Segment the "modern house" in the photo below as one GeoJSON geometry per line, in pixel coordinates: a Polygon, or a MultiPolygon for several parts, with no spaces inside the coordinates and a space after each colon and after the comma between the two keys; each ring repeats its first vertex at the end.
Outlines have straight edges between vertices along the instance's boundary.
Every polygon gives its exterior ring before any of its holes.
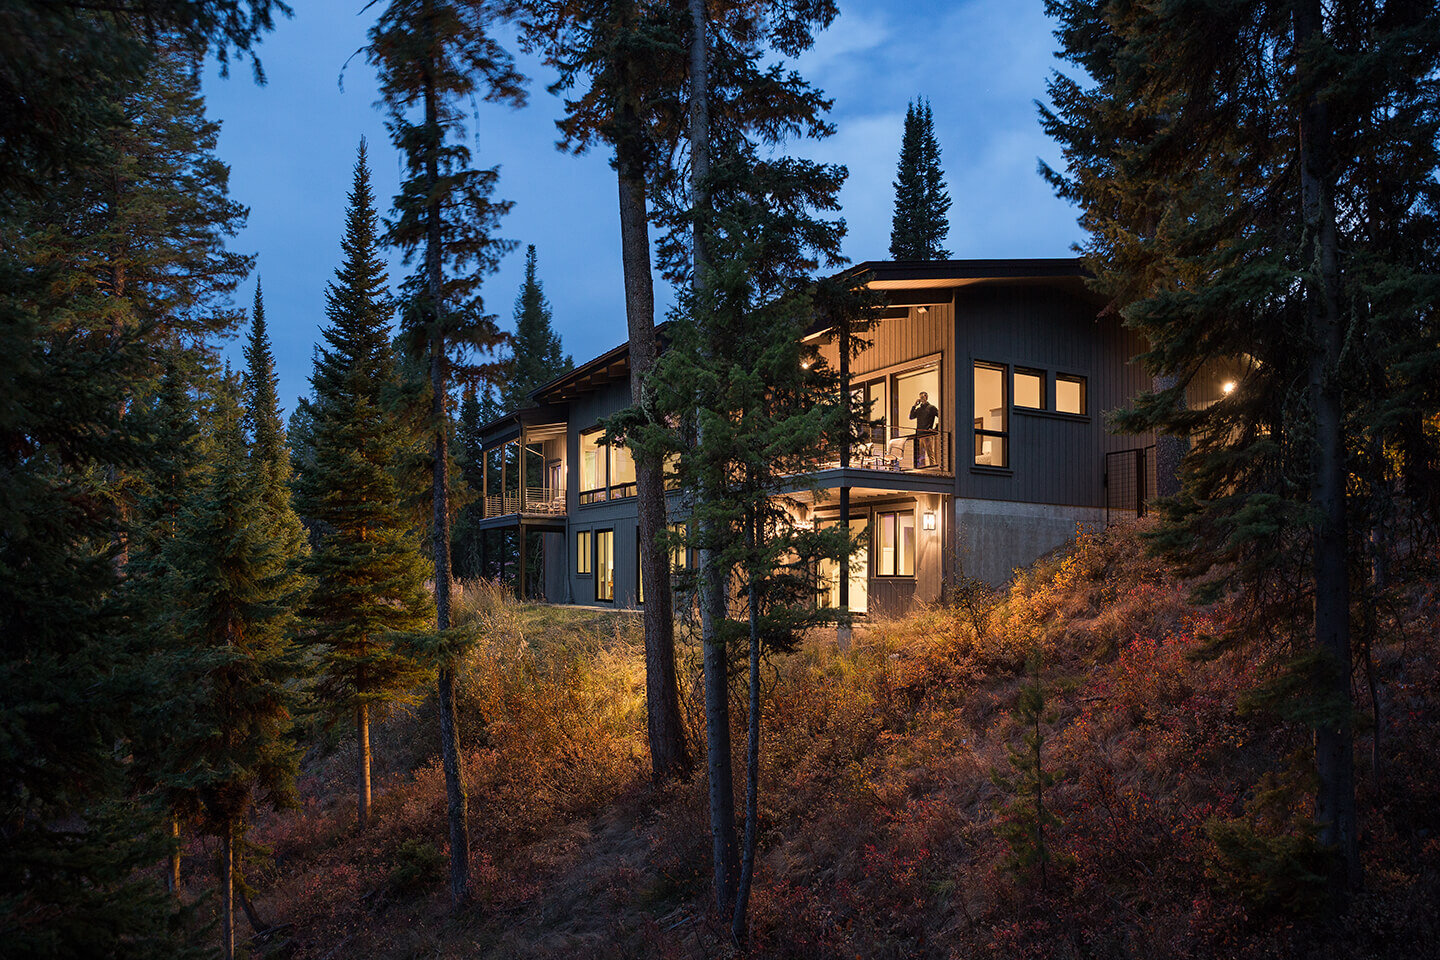
{"type": "MultiPolygon", "coordinates": [[[[1079,526],[1100,527],[1118,514],[1134,516],[1153,492],[1153,439],[1109,433],[1104,417],[1150,384],[1135,358],[1143,344],[1085,288],[1083,268],[1075,258],[863,263],[854,268],[889,302],[866,350],[848,363],[851,388],[870,403],[875,425],[869,441],[853,447],[848,465],[835,464],[817,474],[819,494],[799,493],[787,502],[798,523],[841,523],[843,488],[850,527],[869,544],[855,556],[844,599],[836,570],[820,570],[831,585],[829,603],[880,616],[939,599],[946,580],[963,574],[999,584],[1019,567],[1074,537],[1079,526]],[[918,406],[922,394],[933,411],[918,406]]],[[[483,528],[516,530],[523,552],[530,531],[544,533],[542,593],[550,601],[634,606],[640,602],[634,463],[625,447],[606,445],[598,420],[629,404],[628,351],[623,344],[535,391],[534,406],[499,418],[481,430],[486,457],[483,528]]],[[[811,333],[832,365],[838,362],[828,329],[811,333]]],[[[1192,396],[1191,402],[1211,402],[1221,394],[1218,380],[1210,397],[1192,396]]]]}

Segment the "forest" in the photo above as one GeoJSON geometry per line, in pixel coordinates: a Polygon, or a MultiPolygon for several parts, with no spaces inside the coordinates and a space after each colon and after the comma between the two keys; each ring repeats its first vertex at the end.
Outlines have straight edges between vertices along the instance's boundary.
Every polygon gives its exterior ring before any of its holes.
{"type": "MultiPolygon", "coordinates": [[[[233,249],[246,220],[201,89],[207,64],[238,84],[265,81],[264,41],[294,13],[280,0],[7,0],[0,13],[0,957],[211,957],[1421,957],[1440,935],[1440,314],[1440,10],[1420,0],[1045,0],[1058,59],[1035,119],[1063,157],[1037,173],[1080,218],[1079,261],[1100,313],[1135,332],[1149,389],[1106,417],[1113,431],[1155,436],[1156,496],[1134,521],[1087,529],[997,586],[953,568],[940,599],[902,617],[862,616],[819,600],[825,568],[845,567],[864,545],[848,525],[796,524],[779,502],[852,454],[877,421],[849,374],[889,306],[843,256],[846,169],[810,149],[838,132],[831,100],[799,68],[842,12],[836,0],[378,0],[360,9],[388,143],[357,138],[332,261],[306,395],[285,415],[257,256],[233,249]],[[508,330],[487,281],[518,248],[480,105],[535,110],[520,54],[548,70],[560,151],[604,156],[616,190],[629,405],[596,426],[633,459],[642,610],[524,602],[525,563],[477,564],[485,531],[483,429],[570,369],[531,244],[508,330]],[[1220,361],[1244,371],[1216,403],[1187,404],[1187,388],[1220,361]],[[374,170],[399,167],[396,195],[377,197],[374,170]]],[[[909,103],[894,184],[893,262],[950,263],[947,189],[930,99],[909,103]]]]}

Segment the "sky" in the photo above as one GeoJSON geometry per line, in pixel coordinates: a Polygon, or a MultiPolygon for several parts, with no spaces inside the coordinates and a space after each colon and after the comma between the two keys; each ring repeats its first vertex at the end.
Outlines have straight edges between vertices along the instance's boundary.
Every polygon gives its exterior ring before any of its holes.
{"type": "MultiPolygon", "coordinates": [[[[1081,237],[1074,208],[1057,199],[1036,171],[1039,158],[1058,165],[1060,151],[1039,128],[1034,101],[1045,99],[1045,80],[1056,67],[1055,42],[1041,0],[931,0],[899,4],[882,0],[841,0],[841,16],[794,65],[832,99],[836,135],[820,143],[794,143],[792,153],[848,167],[840,202],[849,229],[843,252],[854,262],[887,259],[895,172],[907,103],[921,95],[931,103],[951,203],[948,247],[955,258],[1066,257],[1081,237]]],[[[324,292],[338,265],[344,214],[358,140],[366,137],[378,204],[384,214],[398,188],[400,159],[386,136],[372,69],[358,53],[377,10],[361,0],[301,0],[258,49],[269,82],[259,87],[243,65],[223,79],[212,68],[204,84],[209,115],[222,122],[217,154],[231,167],[230,196],[249,207],[249,220],[231,248],[256,255],[286,414],[309,388],[313,349],[324,321],[324,292]]],[[[522,109],[480,103],[467,131],[477,165],[501,167],[497,197],[514,202],[499,231],[518,245],[482,289],[486,309],[511,330],[527,244],[536,244],[539,273],[565,350],[581,363],[625,340],[616,180],[604,152],[575,157],[554,149],[561,101],[545,91],[553,77],[536,61],[517,56],[521,70],[531,78],[529,104],[522,109]]],[[[657,317],[671,304],[670,293],[657,276],[657,317]]],[[[235,295],[247,307],[253,295],[253,276],[235,295]]],[[[410,270],[393,258],[392,282],[410,270]]],[[[238,362],[238,342],[226,350],[238,362]]]]}

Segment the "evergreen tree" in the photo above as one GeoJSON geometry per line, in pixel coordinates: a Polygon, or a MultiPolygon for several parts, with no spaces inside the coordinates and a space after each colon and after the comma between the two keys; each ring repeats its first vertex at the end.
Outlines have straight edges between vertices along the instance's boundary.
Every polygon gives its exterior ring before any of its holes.
{"type": "Polygon", "coordinates": [[[568,372],[574,365],[571,357],[562,354],[560,336],[551,328],[552,313],[537,274],[535,245],[530,244],[526,252],[525,279],[515,302],[515,328],[513,356],[507,372],[508,379],[501,394],[501,405],[505,411],[512,411],[528,403],[528,395],[538,387],[568,372]]]}
{"type": "MultiPolygon", "coordinates": [[[[249,265],[223,248],[245,216],[225,195],[226,168],[212,156],[214,126],[206,120],[189,60],[157,49],[157,36],[198,52],[208,37],[250,43],[267,24],[261,20],[215,18],[236,4],[183,2],[147,9],[81,10],[78,5],[19,2],[0,13],[0,85],[11,93],[0,126],[0,380],[6,384],[0,411],[0,471],[5,477],[0,544],[0,771],[5,840],[0,845],[0,924],[7,953],[63,957],[175,955],[170,904],[153,875],[134,873],[165,856],[154,810],[129,800],[128,754],[148,724],[139,707],[176,691],[176,677],[155,667],[138,591],[120,588],[128,570],[123,551],[136,532],[126,505],[150,458],[162,455],[148,443],[149,418],[140,416],[168,362],[189,376],[195,341],[234,322],[225,298],[249,265]]],[[[245,5],[266,21],[273,4],[245,5]]]]}
{"type": "Polygon", "coordinates": [[[363,138],[358,152],[342,244],[344,261],[327,291],[327,326],[311,380],[315,398],[307,407],[310,456],[296,482],[302,511],[317,526],[317,545],[306,566],[315,588],[305,613],[310,638],[321,650],[321,676],[316,693],[328,717],[353,721],[356,735],[356,786],[360,829],[368,825],[371,795],[369,730],[373,712],[410,698],[427,673],[394,643],[396,633],[421,631],[427,624],[424,562],[401,498],[393,463],[412,437],[386,404],[383,390],[395,377],[388,327],[391,306],[387,291],[385,264],[378,247],[377,222],[363,138]]]}
{"type": "MultiPolygon", "coordinates": [[[[678,5],[657,0],[568,0],[562,3],[527,0],[519,5],[524,12],[521,38],[560,74],[551,91],[577,91],[566,100],[559,147],[581,154],[597,144],[610,145],[617,178],[632,404],[644,407],[646,380],[658,354],[650,238],[651,196],[659,181],[676,176],[661,169],[682,134],[680,102],[685,78],[683,20],[678,5]]],[[[667,521],[662,463],[635,451],[640,576],[645,585],[644,626],[646,658],[647,720],[652,776],[658,783],[687,775],[691,765],[680,712],[674,650],[674,621],[669,552],[663,542],[667,521]]]]}
{"type": "MultiPolygon", "coordinates": [[[[701,610],[712,848],[717,906],[730,917],[734,939],[744,943],[758,826],[760,665],[763,647],[784,648],[806,627],[834,616],[814,609],[813,560],[822,554],[849,556],[848,531],[798,531],[775,496],[785,484],[800,484],[829,449],[849,436],[855,415],[841,369],[830,368],[801,340],[817,311],[847,329],[852,314],[863,319],[869,304],[846,282],[813,282],[813,270],[839,266],[843,223],[829,219],[846,172],[842,169],[771,154],[784,130],[824,136],[832,130],[823,118],[828,102],[782,65],[768,64],[777,54],[798,54],[836,13],[833,5],[710,10],[701,0],[691,0],[690,209],[672,222],[665,255],[678,273],[680,252],[687,247],[693,259],[671,348],[660,358],[647,389],[655,392],[654,412],[633,408],[611,423],[631,444],[655,457],[676,456],[681,489],[692,491],[693,545],[700,550],[701,610]],[[744,635],[749,642],[746,828],[743,842],[737,837],[730,738],[729,687],[731,642],[744,635]],[[736,582],[748,617],[743,625],[730,620],[736,582]],[[767,113],[751,112],[755,102],[765,102],[767,113]],[[677,435],[672,423],[692,425],[677,435]],[[680,232],[693,228],[687,245],[680,232]]],[[[846,335],[839,352],[848,357],[853,346],[846,335]]]]}
{"type": "Polygon", "coordinates": [[[427,429],[432,439],[432,546],[434,562],[441,753],[447,787],[451,894],[456,903],[469,897],[469,837],[455,713],[455,648],[450,619],[452,572],[450,557],[450,392],[452,379],[495,377],[496,363],[476,364],[471,360],[475,351],[492,354],[506,340],[491,316],[484,313],[478,287],[513,244],[494,238],[493,231],[511,204],[491,199],[499,171],[473,169],[462,131],[462,112],[473,96],[518,105],[524,103],[523,78],[514,70],[512,58],[487,32],[497,12],[489,3],[460,3],[455,0],[392,0],[370,32],[367,53],[378,74],[391,137],[405,158],[406,178],[395,201],[396,218],[388,224],[386,241],[402,249],[407,264],[419,253],[421,268],[404,283],[402,324],[412,354],[428,366],[431,408],[427,429]]]}
{"type": "Polygon", "coordinates": [[[1351,680],[1351,590],[1367,591],[1374,571],[1407,556],[1406,547],[1379,533],[1389,510],[1406,511],[1428,543],[1436,528],[1437,438],[1424,425],[1440,407],[1436,391],[1437,184],[1436,92],[1431,81],[1440,48],[1440,14],[1433,8],[1347,0],[1322,8],[1317,0],[1254,0],[1217,10],[1190,3],[1156,6],[1091,0],[1049,4],[1065,56],[1089,75],[1091,85],[1057,74],[1050,83],[1052,109],[1041,111],[1047,131],[1063,143],[1067,171],[1046,171],[1061,195],[1080,204],[1088,238],[1084,252],[1098,289],[1151,346],[1144,358],[1158,382],[1119,423],[1128,433],[1151,429],[1190,441],[1179,495],[1166,500],[1156,544],[1195,574],[1211,571],[1211,592],[1239,585],[1255,591],[1283,581],[1290,603],[1270,606],[1266,633],[1290,638],[1277,657],[1304,650],[1271,693],[1271,704],[1315,729],[1316,815],[1321,842],[1334,853],[1330,882],[1340,899],[1360,878],[1354,781],[1351,680]],[[1186,409],[1186,389],[1206,387],[1218,363],[1234,371],[1234,392],[1202,408],[1186,409]]]}
{"type": "Polygon", "coordinates": [[[908,104],[896,179],[893,184],[895,192],[890,251],[893,260],[935,260],[948,258],[951,252],[942,246],[949,229],[948,214],[951,200],[944,186],[944,176],[940,164],[940,149],[934,132],[933,119],[929,102],[923,98],[908,104]]]}
{"type": "Polygon", "coordinates": [[[246,451],[235,387],[228,375],[217,385],[206,457],[212,474],[195,493],[182,516],[168,562],[179,574],[180,630],[193,650],[187,686],[193,711],[188,727],[173,742],[167,762],[174,775],[172,790],[187,790],[199,810],[204,828],[219,839],[221,932],[226,960],[234,956],[234,906],[238,851],[247,814],[257,801],[279,807],[292,803],[299,756],[290,734],[297,697],[295,683],[297,660],[290,639],[293,618],[294,576],[281,542],[274,535],[277,524],[267,501],[267,491],[254,481],[254,453],[246,451]]]}
{"type": "MultiPolygon", "coordinates": [[[[290,486],[292,467],[277,391],[278,382],[266,324],[261,285],[257,277],[251,326],[244,353],[247,365],[244,380],[246,400],[245,423],[249,437],[251,471],[265,505],[265,514],[273,525],[273,534],[282,553],[293,566],[308,550],[304,527],[294,509],[290,486]]],[[[299,589],[298,579],[294,586],[299,589]]]]}

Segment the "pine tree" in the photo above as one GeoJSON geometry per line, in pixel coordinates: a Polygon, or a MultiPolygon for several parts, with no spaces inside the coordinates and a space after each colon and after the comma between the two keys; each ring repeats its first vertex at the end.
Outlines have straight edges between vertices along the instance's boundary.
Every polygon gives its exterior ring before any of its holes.
{"type": "Polygon", "coordinates": [[[1061,821],[1046,805],[1047,793],[1058,781],[1058,774],[1044,766],[1044,723],[1055,720],[1047,715],[1041,672],[1041,656],[1038,650],[1031,653],[1027,667],[1029,678],[1021,687],[1012,716],[1023,730],[1023,750],[1007,748],[1012,774],[1008,777],[992,770],[991,781],[996,787],[1012,796],[999,807],[997,834],[1011,849],[1006,864],[1012,869],[1023,872],[1038,867],[1039,885],[1043,891],[1048,885],[1049,865],[1057,859],[1046,838],[1047,829],[1062,826],[1061,821]]]}
{"type": "MultiPolygon", "coordinates": [[[[676,176],[661,169],[683,132],[678,106],[685,80],[684,29],[678,5],[650,0],[570,0],[558,3],[524,1],[521,38],[560,74],[551,90],[576,90],[559,125],[563,137],[558,146],[579,154],[600,143],[612,147],[617,180],[632,404],[644,408],[646,380],[658,354],[649,224],[651,197],[658,181],[676,176]]],[[[646,656],[647,724],[653,778],[657,783],[688,775],[691,765],[679,704],[675,664],[674,617],[668,548],[662,543],[667,522],[662,464],[635,450],[640,574],[647,594],[643,612],[646,656]]]]}
{"type": "MultiPolygon", "coordinates": [[[[278,382],[265,317],[261,284],[257,277],[250,331],[244,352],[247,365],[244,378],[245,394],[245,424],[250,443],[250,460],[253,479],[260,490],[278,547],[289,563],[298,570],[299,559],[309,552],[304,527],[294,509],[290,487],[292,472],[291,459],[277,393],[278,382]]],[[[297,578],[294,587],[298,590],[301,586],[297,578]]]]}
{"type": "Polygon", "coordinates": [[[515,302],[515,328],[513,356],[507,372],[508,379],[501,394],[501,404],[507,412],[528,404],[528,395],[537,388],[572,369],[574,365],[570,356],[562,355],[560,338],[552,327],[552,312],[537,275],[536,248],[531,243],[526,250],[525,279],[515,302]]]}
{"type": "Polygon", "coordinates": [[[327,290],[327,326],[311,380],[315,399],[308,405],[310,458],[296,482],[302,511],[317,526],[317,545],[305,567],[315,586],[305,613],[309,639],[321,650],[321,676],[315,693],[330,719],[353,721],[356,735],[356,787],[360,830],[368,825],[371,795],[369,730],[373,715],[392,703],[408,701],[427,675],[416,661],[396,646],[395,634],[422,631],[427,624],[424,562],[401,499],[393,466],[399,451],[410,444],[410,433],[386,405],[383,390],[395,377],[388,327],[391,306],[386,286],[385,263],[378,248],[377,221],[363,138],[358,149],[342,247],[345,259],[327,290]]]}
{"type": "Polygon", "coordinates": [[[801,484],[825,452],[850,434],[853,412],[840,372],[820,361],[801,335],[819,311],[837,321],[840,311],[866,312],[846,283],[815,283],[810,273],[839,266],[843,223],[830,219],[845,170],[771,154],[777,125],[823,137],[833,129],[822,119],[829,103],[798,76],[768,62],[778,55],[798,55],[837,12],[833,5],[750,7],[751,20],[690,0],[690,152],[691,190],[688,214],[672,221],[666,258],[677,269],[681,249],[693,257],[671,346],[659,360],[646,390],[655,392],[654,411],[632,409],[611,422],[611,429],[654,457],[676,456],[681,489],[692,491],[693,545],[700,550],[701,612],[712,848],[716,900],[737,942],[744,943],[758,829],[760,666],[763,648],[784,649],[805,628],[831,615],[814,609],[813,559],[822,553],[848,554],[848,534],[796,530],[775,496],[784,484],[801,484]],[[731,641],[744,635],[750,640],[745,838],[737,837],[730,736],[729,689],[731,641]],[[743,626],[730,620],[735,582],[749,616],[743,626]],[[755,102],[765,102],[765,113],[751,112],[755,102]],[[692,427],[676,434],[673,423],[692,427]]]}
{"type": "Polygon", "coordinates": [[[1404,508],[1422,530],[1437,530],[1434,491],[1440,452],[1422,424],[1437,411],[1434,292],[1437,211],[1435,93],[1428,81],[1440,52],[1440,13],[1426,5],[1398,9],[1365,0],[1246,2],[1216,13],[1189,3],[1158,6],[1094,1],[1050,4],[1065,57],[1089,74],[1091,85],[1057,74],[1050,83],[1051,109],[1041,111],[1047,131],[1063,143],[1067,171],[1046,171],[1061,196],[1079,203],[1089,236],[1084,252],[1098,291],[1145,337],[1156,385],[1119,423],[1127,433],[1151,429],[1189,441],[1180,494],[1161,503],[1165,520],[1155,544],[1195,574],[1211,571],[1211,594],[1232,586],[1258,590],[1283,579],[1292,603],[1272,608],[1268,632],[1289,637],[1286,650],[1302,649],[1271,703],[1314,729],[1318,786],[1314,808],[1322,843],[1334,852],[1330,887],[1342,901],[1359,878],[1350,687],[1352,590],[1367,591],[1370,574],[1404,549],[1378,532],[1388,509],[1404,508]],[[1202,408],[1186,409],[1185,392],[1211,375],[1217,363],[1235,371],[1233,393],[1202,408]]]}
{"type": "Polygon", "coordinates": [[[290,639],[293,617],[294,577],[290,560],[274,533],[278,525],[267,501],[267,491],[253,480],[255,453],[246,449],[234,384],[227,375],[217,386],[206,458],[211,470],[209,481],[196,490],[183,515],[167,562],[179,573],[180,632],[193,650],[185,686],[192,712],[171,745],[167,765],[174,772],[171,789],[188,791],[200,813],[204,828],[219,839],[221,932],[226,960],[234,956],[234,909],[237,857],[247,814],[257,801],[279,807],[293,803],[298,757],[290,732],[298,699],[294,682],[298,662],[290,639]]]}
{"type": "Polygon", "coordinates": [[[6,400],[0,407],[0,471],[6,478],[0,517],[0,726],[7,731],[0,754],[6,836],[0,847],[0,923],[7,953],[69,957],[177,954],[169,902],[153,874],[134,873],[166,855],[156,811],[133,801],[128,753],[145,734],[144,705],[175,693],[178,681],[151,661],[146,612],[122,581],[128,575],[123,550],[138,535],[129,498],[161,451],[148,442],[145,415],[167,362],[190,376],[196,341],[233,323],[226,296],[249,265],[224,249],[245,214],[225,196],[226,168],[212,155],[213,137],[188,59],[157,49],[157,37],[198,52],[207,37],[251,41],[266,27],[271,3],[245,4],[261,19],[211,19],[234,4],[182,2],[148,10],[81,11],[76,5],[21,3],[7,5],[0,37],[0,85],[16,109],[0,117],[0,375],[6,400]]]}
{"type": "Polygon", "coordinates": [[[428,365],[431,407],[433,523],[431,530],[438,650],[445,657],[438,670],[442,762],[446,779],[452,899],[461,903],[469,897],[469,838],[455,714],[454,648],[450,617],[452,570],[450,558],[450,391],[453,378],[494,377],[497,365],[467,362],[475,351],[493,354],[505,341],[492,316],[484,314],[478,287],[512,245],[492,235],[509,204],[491,199],[499,171],[472,169],[461,125],[463,107],[476,95],[491,101],[524,104],[523,79],[514,69],[511,57],[487,32],[497,13],[488,3],[459,3],[454,0],[393,0],[369,33],[368,56],[378,73],[391,136],[405,158],[406,178],[395,201],[396,218],[388,224],[386,240],[403,251],[407,263],[420,253],[420,270],[405,281],[402,320],[412,354],[428,365]]]}
{"type": "Polygon", "coordinates": [[[940,150],[934,131],[932,112],[928,101],[923,98],[908,104],[897,173],[890,251],[893,260],[935,260],[949,258],[950,252],[942,246],[948,231],[948,212],[951,200],[944,186],[944,176],[940,164],[940,150]]]}

